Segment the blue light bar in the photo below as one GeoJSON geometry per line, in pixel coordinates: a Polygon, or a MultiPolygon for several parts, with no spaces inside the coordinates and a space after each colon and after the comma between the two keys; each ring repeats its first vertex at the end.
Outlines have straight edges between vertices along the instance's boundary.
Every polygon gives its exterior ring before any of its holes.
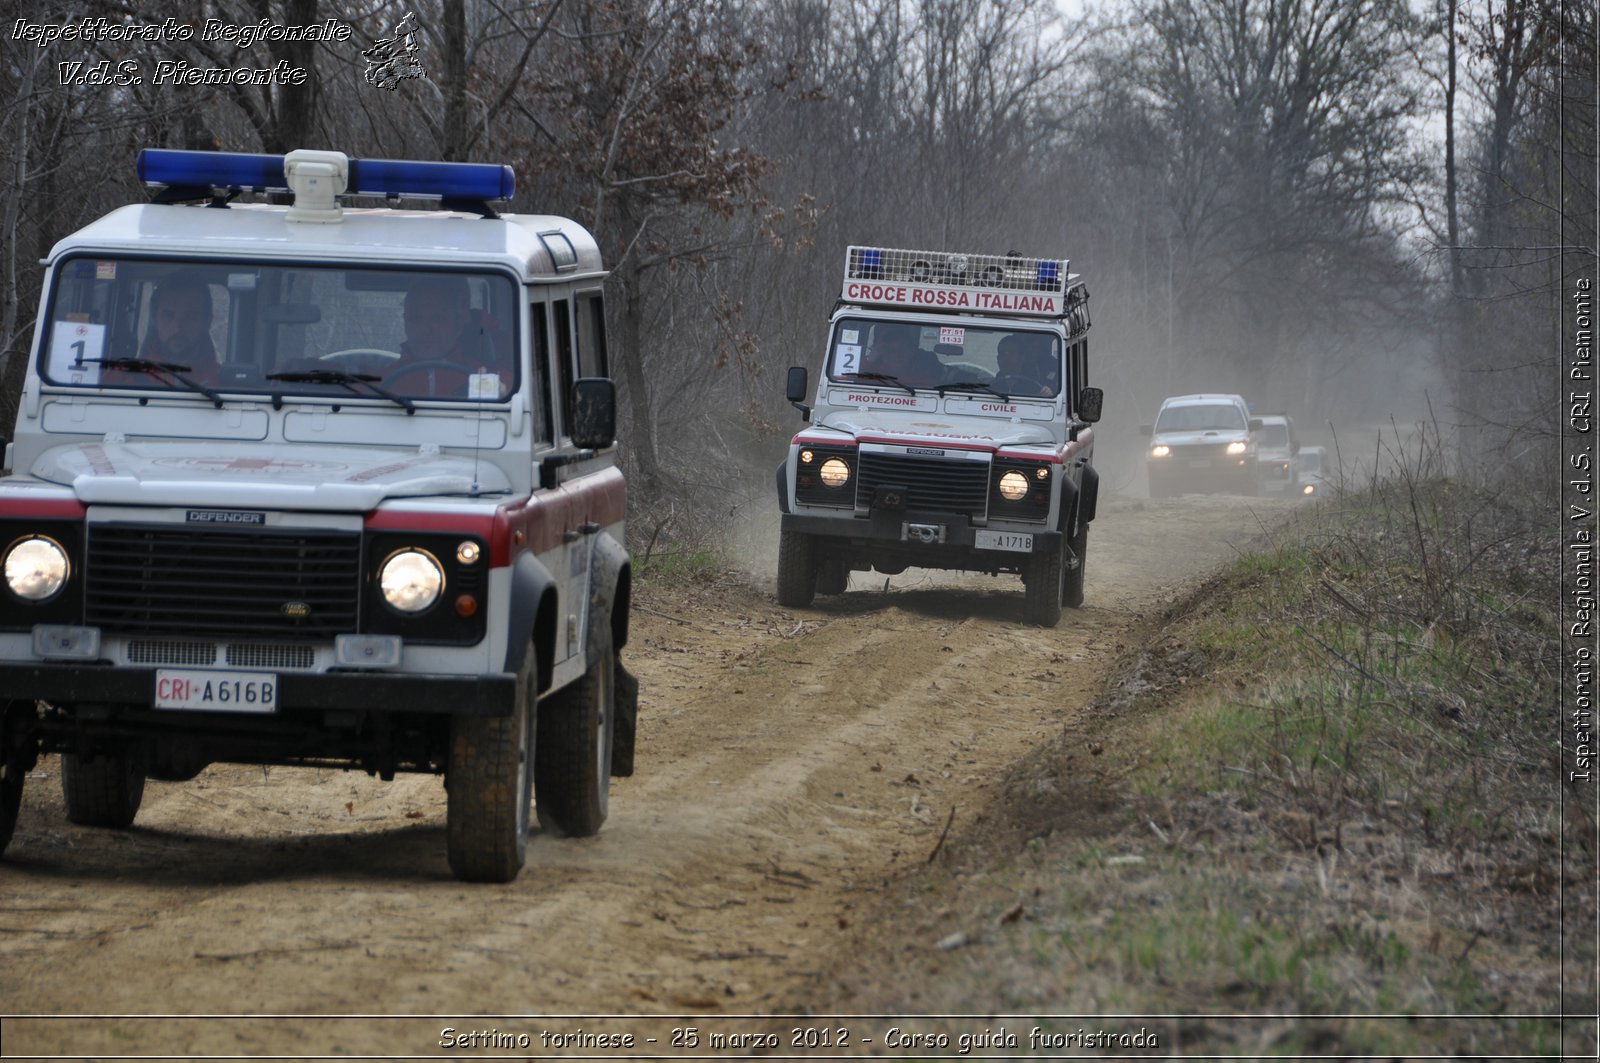
{"type": "Polygon", "coordinates": [[[228,153],[158,149],[142,149],[137,160],[138,177],[146,184],[187,187],[288,190],[284,167],[284,155],[228,153]]]}
{"type": "Polygon", "coordinates": [[[434,196],[478,200],[511,199],[515,191],[515,174],[509,166],[489,164],[351,159],[349,166],[349,189],[352,194],[434,196]]]}
{"type": "Polygon", "coordinates": [[[1058,288],[1060,283],[1059,265],[1056,261],[1048,260],[1039,261],[1037,272],[1037,285],[1040,290],[1052,290],[1058,288]]]}
{"type": "MultiPolygon", "coordinates": [[[[510,200],[515,192],[515,174],[509,166],[490,164],[350,159],[347,194],[436,197],[469,200],[510,200]]],[[[139,179],[147,184],[173,187],[269,190],[288,190],[284,156],[159,149],[143,149],[136,162],[139,179]]]]}

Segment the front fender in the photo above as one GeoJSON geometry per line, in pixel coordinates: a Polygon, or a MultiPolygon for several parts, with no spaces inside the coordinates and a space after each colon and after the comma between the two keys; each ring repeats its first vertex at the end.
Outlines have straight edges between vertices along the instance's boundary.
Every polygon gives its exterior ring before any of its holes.
{"type": "Polygon", "coordinates": [[[524,551],[513,563],[510,584],[510,600],[507,621],[507,645],[505,671],[514,675],[520,670],[525,652],[530,644],[535,647],[537,688],[541,693],[549,689],[552,677],[557,609],[557,594],[553,577],[533,553],[524,551]]]}

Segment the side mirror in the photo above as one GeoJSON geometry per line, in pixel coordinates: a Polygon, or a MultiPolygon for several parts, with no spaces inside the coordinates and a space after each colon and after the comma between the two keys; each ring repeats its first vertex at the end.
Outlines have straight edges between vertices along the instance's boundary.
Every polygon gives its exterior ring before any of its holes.
{"type": "Polygon", "coordinates": [[[793,366],[788,369],[786,383],[786,398],[789,403],[799,409],[803,416],[809,418],[811,410],[803,403],[809,391],[808,378],[808,373],[805,367],[793,366]]]}
{"type": "Polygon", "coordinates": [[[1259,418],[1250,418],[1248,421],[1248,431],[1251,433],[1259,432],[1263,426],[1263,421],[1259,418]]]}
{"type": "Polygon", "coordinates": [[[1139,427],[1139,433],[1147,437],[1148,437],[1153,435],[1153,425],[1149,424],[1144,424],[1139,427]]]}
{"type": "Polygon", "coordinates": [[[1080,390],[1078,401],[1078,416],[1080,420],[1091,424],[1096,422],[1101,418],[1103,403],[1103,391],[1099,387],[1086,386],[1080,390]]]}
{"type": "Polygon", "coordinates": [[[579,378],[574,384],[572,410],[574,423],[569,427],[572,440],[579,447],[585,449],[602,449],[612,445],[616,438],[616,409],[615,386],[612,380],[602,377],[579,378]]]}
{"type": "Polygon", "coordinates": [[[1301,448],[1301,444],[1297,441],[1293,441],[1291,444],[1291,453],[1294,455],[1299,455],[1301,448]]]}

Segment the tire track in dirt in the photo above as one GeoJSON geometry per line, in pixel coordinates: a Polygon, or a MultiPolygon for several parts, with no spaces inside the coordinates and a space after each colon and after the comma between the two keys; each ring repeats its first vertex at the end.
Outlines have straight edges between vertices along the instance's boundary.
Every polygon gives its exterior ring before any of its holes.
{"type": "MultiPolygon", "coordinates": [[[[532,838],[523,875],[507,886],[466,886],[450,879],[444,860],[444,792],[437,778],[408,777],[386,785],[352,773],[220,766],[187,784],[151,784],[135,829],[119,833],[72,827],[63,818],[54,761],[41,762],[0,881],[0,996],[8,1013],[549,1014],[759,1012],[804,995],[836,957],[859,905],[900,869],[924,863],[954,809],[958,824],[983,806],[1007,764],[1056,731],[1103,687],[1108,665],[1147,609],[1229,557],[1283,504],[1220,498],[1150,503],[1108,499],[1090,541],[1089,604],[1049,631],[1021,626],[1018,580],[909,572],[893,579],[857,574],[853,591],[805,610],[780,610],[765,593],[734,583],[676,591],[641,588],[628,660],[642,680],[639,776],[615,783],[608,825],[593,839],[532,838]]],[[[295,1052],[428,1050],[421,1033],[376,1020],[264,1023],[169,1021],[160,1025],[10,1021],[5,1029],[8,1053],[295,1052]]]]}

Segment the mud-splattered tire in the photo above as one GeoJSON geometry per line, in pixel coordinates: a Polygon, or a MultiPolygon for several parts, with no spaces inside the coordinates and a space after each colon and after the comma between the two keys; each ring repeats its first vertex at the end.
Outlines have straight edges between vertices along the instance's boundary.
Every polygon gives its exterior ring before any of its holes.
{"type": "Polygon", "coordinates": [[[534,647],[528,646],[518,674],[514,712],[506,717],[455,715],[451,722],[451,745],[446,778],[447,800],[447,856],[452,873],[460,880],[478,882],[507,882],[513,880],[525,864],[532,789],[536,702],[534,647]]]}
{"type": "Polygon", "coordinates": [[[810,535],[800,532],[782,531],[780,535],[777,584],[777,601],[783,607],[806,607],[812,603],[817,587],[818,568],[814,540],[810,535]]]}
{"type": "Polygon", "coordinates": [[[607,817],[616,713],[616,663],[609,623],[602,620],[592,625],[589,666],[582,677],[565,689],[547,697],[539,712],[534,779],[538,817],[542,828],[568,836],[581,837],[596,834],[607,817]]]}
{"type": "Polygon", "coordinates": [[[1086,559],[1088,524],[1083,522],[1068,545],[1077,558],[1077,566],[1066,571],[1064,583],[1063,605],[1069,608],[1080,608],[1083,604],[1085,596],[1086,559]]]}
{"type": "Polygon", "coordinates": [[[119,829],[128,828],[133,822],[141,804],[146,778],[140,758],[128,753],[108,753],[89,758],[65,752],[61,757],[61,779],[67,819],[77,825],[119,829]]]}
{"type": "Polygon", "coordinates": [[[842,594],[846,591],[849,581],[850,569],[844,561],[827,561],[818,566],[816,582],[816,593],[828,595],[842,594]]]}
{"type": "Polygon", "coordinates": [[[1060,549],[1050,553],[1036,554],[1029,559],[1024,572],[1025,591],[1024,618],[1027,623],[1043,627],[1054,627],[1061,617],[1064,588],[1064,553],[1060,549]]]}

